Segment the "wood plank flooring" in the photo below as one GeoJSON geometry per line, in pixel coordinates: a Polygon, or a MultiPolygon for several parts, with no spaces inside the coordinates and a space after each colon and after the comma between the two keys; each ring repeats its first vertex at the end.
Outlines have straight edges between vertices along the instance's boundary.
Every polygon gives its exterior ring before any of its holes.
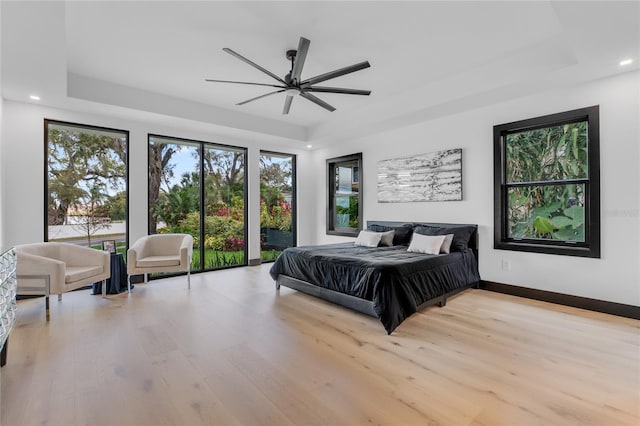
{"type": "Polygon", "coordinates": [[[61,303],[52,297],[50,323],[45,321],[43,299],[19,301],[16,326],[11,334],[7,365],[2,368],[1,425],[365,425],[640,425],[640,321],[564,307],[481,290],[469,290],[449,300],[445,308],[431,307],[407,319],[390,337],[375,319],[285,288],[277,292],[268,273],[270,264],[194,275],[190,292],[183,276],[137,285],[131,295],[91,296],[89,290],[65,294],[61,303]]]}

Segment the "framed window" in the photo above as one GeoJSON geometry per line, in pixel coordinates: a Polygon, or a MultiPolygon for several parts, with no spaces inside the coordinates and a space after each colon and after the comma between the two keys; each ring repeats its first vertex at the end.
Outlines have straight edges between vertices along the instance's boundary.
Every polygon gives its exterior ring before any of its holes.
{"type": "Polygon", "coordinates": [[[261,259],[262,263],[274,261],[285,248],[296,246],[296,155],[261,150],[259,159],[260,175],[260,227],[261,259]]]}
{"type": "Polygon", "coordinates": [[[44,124],[45,148],[45,212],[44,241],[64,241],[98,249],[102,249],[102,241],[106,238],[114,241],[114,248],[124,254],[128,245],[128,131],[45,119],[44,124]]]}
{"type": "Polygon", "coordinates": [[[494,126],[494,248],[501,249],[600,258],[600,195],[599,162],[599,106],[584,108],[521,121],[494,126]]]}
{"type": "Polygon", "coordinates": [[[162,233],[189,233],[195,238],[191,272],[199,272],[236,266],[247,265],[247,248],[245,243],[247,232],[247,210],[246,148],[237,147],[159,135],[148,134],[148,194],[149,234],[162,233]]]}
{"type": "Polygon", "coordinates": [[[327,160],[328,182],[327,234],[333,235],[356,236],[362,228],[362,153],[350,155],[327,160]]]}

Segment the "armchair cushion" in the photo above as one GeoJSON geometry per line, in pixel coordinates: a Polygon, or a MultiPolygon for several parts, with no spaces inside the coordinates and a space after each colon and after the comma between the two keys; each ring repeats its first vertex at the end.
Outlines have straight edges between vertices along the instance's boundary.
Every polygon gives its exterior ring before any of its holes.
{"type": "Polygon", "coordinates": [[[131,246],[127,253],[127,272],[129,275],[138,274],[143,274],[157,272],[168,272],[189,271],[193,248],[193,237],[188,234],[172,233],[174,234],[156,234],[141,237],[131,246]]]}
{"type": "Polygon", "coordinates": [[[180,258],[179,254],[174,256],[148,256],[137,260],[137,267],[140,268],[162,267],[173,266],[180,266],[180,258]]]}
{"type": "Polygon", "coordinates": [[[99,275],[103,273],[103,267],[100,265],[93,266],[66,266],[65,275],[65,283],[71,283],[93,277],[99,275]]]}

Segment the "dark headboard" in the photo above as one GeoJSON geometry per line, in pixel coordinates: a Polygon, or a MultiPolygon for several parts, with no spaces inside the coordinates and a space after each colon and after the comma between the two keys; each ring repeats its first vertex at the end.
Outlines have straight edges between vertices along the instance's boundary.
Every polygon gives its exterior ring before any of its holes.
{"type": "Polygon", "coordinates": [[[478,246],[479,248],[477,224],[461,224],[443,223],[421,222],[409,222],[387,221],[381,221],[373,220],[371,221],[367,221],[367,228],[372,225],[376,225],[393,227],[406,226],[410,226],[414,227],[424,225],[424,226],[447,227],[451,228],[460,227],[472,227],[475,229],[470,238],[469,244],[469,248],[471,248],[477,260],[478,258],[478,246]]]}

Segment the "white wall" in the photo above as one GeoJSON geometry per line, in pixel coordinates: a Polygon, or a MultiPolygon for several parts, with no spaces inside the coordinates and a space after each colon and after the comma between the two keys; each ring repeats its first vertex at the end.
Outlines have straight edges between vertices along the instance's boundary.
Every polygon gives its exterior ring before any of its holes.
{"type": "MultiPolygon", "coordinates": [[[[307,150],[285,149],[280,145],[259,144],[254,141],[241,140],[190,129],[190,121],[184,120],[182,125],[169,127],[154,123],[123,120],[119,118],[82,113],[31,104],[5,101],[2,116],[3,131],[1,168],[4,179],[0,198],[3,207],[0,211],[2,224],[4,228],[4,243],[8,246],[24,243],[44,241],[44,118],[130,131],[129,202],[129,236],[131,242],[147,233],[147,134],[150,133],[245,147],[248,148],[249,204],[248,208],[255,218],[249,221],[249,259],[259,259],[259,168],[257,163],[260,149],[297,154],[299,163],[306,164],[310,155],[307,150]]],[[[299,228],[308,229],[309,224],[303,216],[298,221],[299,228]]],[[[309,241],[308,233],[303,231],[298,234],[305,238],[309,241]]],[[[172,119],[171,123],[181,123],[181,120],[172,119]]]]}
{"type": "MultiPolygon", "coordinates": [[[[304,149],[289,150],[245,140],[234,140],[211,133],[190,130],[190,122],[171,119],[172,127],[50,108],[32,104],[5,101],[1,108],[2,142],[0,162],[2,181],[0,216],[3,246],[43,240],[44,219],[43,168],[44,161],[43,118],[130,130],[130,238],[134,240],[146,233],[147,210],[147,132],[249,147],[249,159],[255,161],[257,149],[265,149],[298,154],[298,241],[300,245],[346,240],[325,235],[326,185],[325,159],[363,151],[364,173],[364,219],[478,223],[480,227],[480,270],[483,279],[487,280],[640,306],[639,191],[639,115],[640,73],[634,72],[565,90],[559,90],[430,121],[351,141],[339,141],[330,148],[309,152],[304,149]],[[493,250],[492,129],[493,125],[596,104],[600,104],[602,204],[602,259],[593,259],[493,250]],[[464,200],[460,202],[381,204],[376,201],[376,167],[379,160],[458,147],[463,148],[463,182],[464,200]],[[511,270],[500,269],[503,258],[511,263],[511,270]]],[[[256,243],[252,238],[249,243],[251,260],[257,258],[256,243]]],[[[248,198],[255,203],[257,182],[252,182],[248,198]]],[[[250,235],[258,235],[257,223],[250,220],[250,235]]],[[[250,179],[257,179],[254,166],[249,164],[250,179]]]]}
{"type": "MultiPolygon", "coordinates": [[[[5,246],[4,239],[4,235],[3,216],[4,218],[3,209],[4,204],[2,198],[1,193],[3,186],[5,170],[3,166],[3,150],[4,140],[3,136],[4,130],[3,119],[2,121],[3,113],[4,101],[0,95],[0,251],[4,251],[9,246],[5,246]]],[[[0,92],[1,94],[1,87],[0,92]]]]}
{"type": "MultiPolygon", "coordinates": [[[[4,128],[2,119],[3,115],[3,111],[4,101],[2,97],[2,56],[0,53],[0,192],[2,188],[4,169],[1,167],[2,163],[3,130],[4,128]]],[[[1,192],[0,193],[0,251],[4,251],[5,248],[3,236],[3,206],[1,192]]],[[[0,31],[0,46],[2,46],[2,37],[1,35],[2,31],[0,31]]],[[[1,21],[2,12],[2,7],[0,7],[0,23],[1,21]]]]}
{"type": "Polygon", "coordinates": [[[638,166],[639,154],[639,101],[640,73],[634,72],[581,85],[571,89],[549,92],[410,126],[348,142],[341,141],[330,148],[314,152],[315,182],[315,243],[325,243],[349,239],[325,235],[326,175],[324,159],[359,152],[363,152],[364,194],[364,220],[430,221],[435,222],[474,223],[479,224],[481,277],[485,280],[640,306],[640,278],[639,219],[640,191],[638,166]],[[602,259],[593,259],[498,250],[493,250],[493,125],[589,106],[600,104],[602,259]],[[431,152],[449,148],[463,148],[463,202],[378,203],[376,189],[378,160],[431,152]],[[502,270],[502,259],[510,262],[511,270],[502,270]]]}

